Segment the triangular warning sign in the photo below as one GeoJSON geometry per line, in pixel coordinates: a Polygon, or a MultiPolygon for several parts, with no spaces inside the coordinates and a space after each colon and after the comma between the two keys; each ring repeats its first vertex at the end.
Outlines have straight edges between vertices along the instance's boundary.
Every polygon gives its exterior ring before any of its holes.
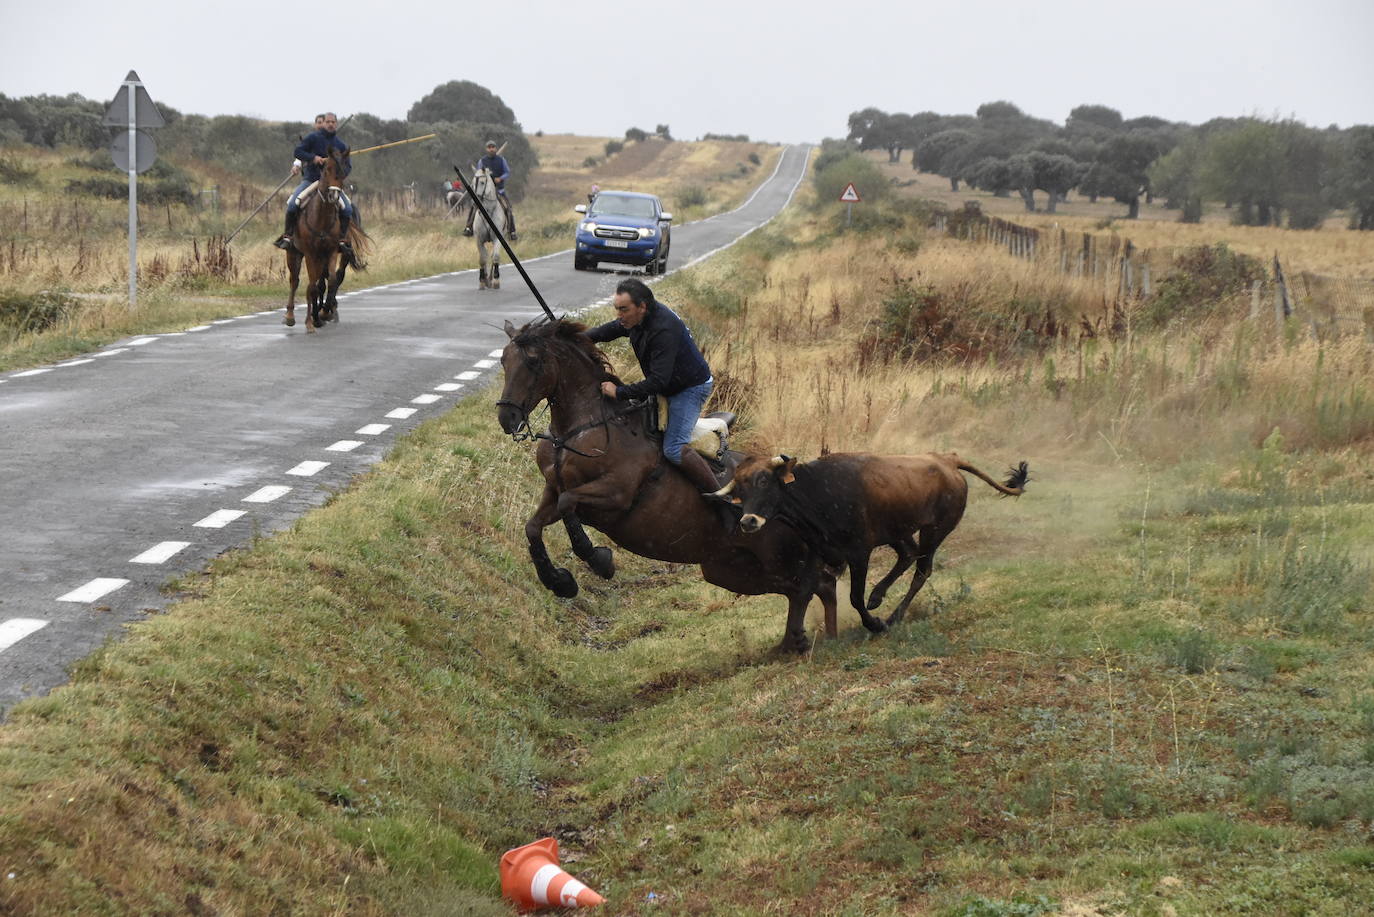
{"type": "Polygon", "coordinates": [[[842,202],[860,202],[861,198],[852,182],[849,182],[838,199],[842,202]]]}

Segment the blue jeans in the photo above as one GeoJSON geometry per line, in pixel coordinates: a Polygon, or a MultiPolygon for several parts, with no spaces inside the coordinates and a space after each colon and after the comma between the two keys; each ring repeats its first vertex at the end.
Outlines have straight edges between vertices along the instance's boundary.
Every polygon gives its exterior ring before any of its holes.
{"type": "MultiPolygon", "coordinates": [[[[287,199],[287,214],[299,210],[299,195],[313,182],[304,178],[287,199]]],[[[352,222],[357,222],[356,208],[346,194],[341,194],[344,205],[344,211],[352,222]]]]}
{"type": "Polygon", "coordinates": [[[682,451],[690,441],[693,428],[700,417],[701,410],[713,390],[714,382],[712,377],[705,382],[685,389],[672,396],[667,396],[669,407],[668,421],[663,433],[663,451],[666,458],[673,464],[680,464],[682,451]]]}

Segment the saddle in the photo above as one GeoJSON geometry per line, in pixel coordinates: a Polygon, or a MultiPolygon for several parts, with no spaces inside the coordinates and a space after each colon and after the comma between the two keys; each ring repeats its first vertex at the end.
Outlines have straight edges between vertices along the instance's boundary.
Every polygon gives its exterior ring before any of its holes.
{"type": "MultiPolygon", "coordinates": [[[[731,412],[711,412],[697,420],[690,437],[689,444],[692,449],[710,461],[721,464],[728,449],[728,436],[737,416],[731,412]]],[[[666,397],[656,395],[650,415],[650,432],[660,438],[668,420],[669,403],[666,397]]]]}
{"type": "MultiPolygon", "coordinates": [[[[316,180],[306,187],[297,197],[297,206],[303,208],[309,199],[311,195],[317,191],[320,181],[316,180]]],[[[349,202],[346,192],[341,191],[337,205],[341,213],[347,209],[349,202]]]]}

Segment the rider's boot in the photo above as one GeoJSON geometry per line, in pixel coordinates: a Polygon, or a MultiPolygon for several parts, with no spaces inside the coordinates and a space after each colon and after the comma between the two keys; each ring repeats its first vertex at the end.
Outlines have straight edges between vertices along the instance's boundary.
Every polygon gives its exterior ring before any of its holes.
{"type": "Polygon", "coordinates": [[[272,243],[275,247],[289,252],[293,247],[293,242],[292,237],[295,231],[299,215],[299,210],[288,210],[286,214],[284,231],[282,235],[272,243]]]}
{"type": "Polygon", "coordinates": [[[350,218],[346,213],[341,216],[341,240],[339,244],[339,249],[342,254],[344,260],[348,265],[357,269],[361,269],[361,265],[350,243],[347,239],[347,234],[350,223],[350,218]]]}
{"type": "Polygon", "coordinates": [[[513,209],[504,195],[501,199],[503,207],[505,211],[508,230],[507,236],[509,240],[514,241],[518,240],[518,235],[516,229],[513,209]]]}
{"type": "Polygon", "coordinates": [[[473,236],[473,221],[476,211],[476,207],[471,205],[468,209],[468,213],[465,227],[462,232],[462,235],[467,236],[473,236]]]}
{"type": "MultiPolygon", "coordinates": [[[[691,482],[702,492],[704,497],[715,492],[721,486],[704,458],[690,446],[684,446],[681,452],[681,462],[679,467],[691,482]]],[[[735,531],[739,516],[737,509],[723,500],[714,500],[713,504],[723,529],[728,533],[735,531]]]]}

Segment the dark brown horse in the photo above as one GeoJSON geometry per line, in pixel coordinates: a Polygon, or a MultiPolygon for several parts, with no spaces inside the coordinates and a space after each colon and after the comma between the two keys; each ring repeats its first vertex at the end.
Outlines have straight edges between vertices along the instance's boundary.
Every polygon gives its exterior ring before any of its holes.
{"type": "MultiPolygon", "coordinates": [[[[344,239],[340,209],[344,177],[347,172],[348,152],[331,149],[321,169],[321,177],[302,208],[293,238],[294,247],[286,252],[290,282],[290,291],[283,324],[290,326],[295,324],[294,307],[302,260],[307,268],[307,304],[306,327],[308,334],[329,320],[338,321],[337,292],[346,276],[347,264],[340,254],[340,242],[344,239]]],[[[355,222],[347,229],[347,239],[358,254],[365,254],[370,241],[355,222]]]]}
{"type": "Polygon", "coordinates": [[[560,597],[576,596],[579,587],[569,570],[553,566],[543,542],[543,529],[562,519],[575,554],[605,579],[614,575],[611,549],[593,546],[582,527],[583,520],[632,553],[668,562],[699,564],[705,581],[742,595],[781,594],[790,602],[782,649],[801,652],[811,645],[805,630],[805,614],[812,595],[821,599],[829,632],[833,637],[836,606],[835,575],[792,529],[784,525],[747,535],[736,530],[727,534],[718,511],[680,471],[663,461],[659,445],[646,432],[641,410],[630,410],[599,393],[600,382],[609,379],[619,383],[602,353],[584,333],[586,326],[572,321],[540,319],[517,330],[508,321],[504,326],[510,339],[501,356],[506,381],[497,409],[502,430],[517,437],[529,436],[528,415],[542,400],[550,403],[551,431],[541,435],[535,457],[546,481],[540,504],[524,528],[539,581],[560,597]]]}

